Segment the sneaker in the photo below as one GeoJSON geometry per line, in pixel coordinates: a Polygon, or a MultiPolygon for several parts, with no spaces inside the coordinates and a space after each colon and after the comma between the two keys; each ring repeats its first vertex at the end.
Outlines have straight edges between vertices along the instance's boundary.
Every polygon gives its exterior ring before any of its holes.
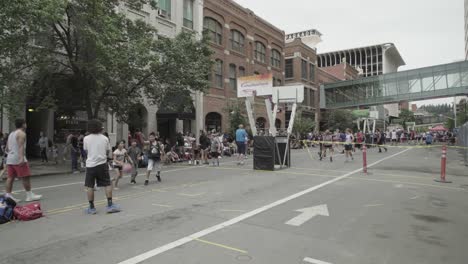
{"type": "Polygon", "coordinates": [[[85,214],[93,215],[97,214],[97,212],[96,208],[89,208],[89,207],[85,209],[85,214]]]}
{"type": "Polygon", "coordinates": [[[79,174],[81,172],[77,171],[74,171],[71,173],[75,174],[79,174]]]}
{"type": "Polygon", "coordinates": [[[115,191],[121,190],[117,187],[114,187],[113,190],[117,190],[115,191]]]}
{"type": "Polygon", "coordinates": [[[136,183],[136,181],[132,180],[131,183],[133,185],[137,184],[136,183]]]}
{"type": "Polygon", "coordinates": [[[145,180],[144,185],[147,186],[148,186],[149,182],[148,180],[145,180]]]}
{"type": "Polygon", "coordinates": [[[26,200],[26,202],[37,201],[41,199],[42,197],[42,195],[37,195],[33,193],[30,194],[32,195],[27,195],[25,202],[26,200]]]}
{"type": "Polygon", "coordinates": [[[19,199],[17,199],[11,195],[4,195],[7,197],[13,200],[14,202],[15,200],[15,203],[18,203],[22,201],[19,199]]]}
{"type": "Polygon", "coordinates": [[[106,213],[110,214],[113,213],[117,213],[121,211],[120,206],[116,205],[117,204],[113,204],[110,206],[106,206],[106,213]]]}
{"type": "Polygon", "coordinates": [[[244,161],[242,161],[241,160],[240,165],[244,165],[244,161]]]}

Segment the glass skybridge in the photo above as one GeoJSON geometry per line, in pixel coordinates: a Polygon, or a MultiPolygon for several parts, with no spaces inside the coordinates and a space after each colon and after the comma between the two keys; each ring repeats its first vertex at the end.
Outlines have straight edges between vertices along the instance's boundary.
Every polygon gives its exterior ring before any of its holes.
{"type": "Polygon", "coordinates": [[[411,70],[377,76],[363,78],[354,80],[322,85],[320,95],[320,107],[326,109],[347,108],[395,103],[402,101],[414,101],[462,95],[468,95],[468,61],[452,63],[411,70]]]}

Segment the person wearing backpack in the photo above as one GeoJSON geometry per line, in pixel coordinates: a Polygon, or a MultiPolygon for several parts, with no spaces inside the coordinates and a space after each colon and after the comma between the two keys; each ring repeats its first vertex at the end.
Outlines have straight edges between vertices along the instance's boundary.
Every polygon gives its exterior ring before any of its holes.
{"type": "Polygon", "coordinates": [[[161,156],[164,155],[164,148],[163,144],[159,141],[159,138],[156,138],[156,135],[153,131],[149,136],[149,141],[146,141],[145,144],[148,145],[147,153],[148,161],[146,179],[144,184],[146,187],[149,183],[149,178],[152,171],[156,166],[157,173],[156,176],[158,182],[161,182],[161,156]]]}

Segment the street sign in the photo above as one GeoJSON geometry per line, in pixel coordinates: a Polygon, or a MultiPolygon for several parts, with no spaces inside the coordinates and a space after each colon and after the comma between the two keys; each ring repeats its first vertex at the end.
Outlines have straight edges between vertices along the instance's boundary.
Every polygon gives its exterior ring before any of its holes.
{"type": "Polygon", "coordinates": [[[295,226],[300,226],[311,219],[318,215],[325,216],[329,216],[329,213],[328,208],[326,204],[322,205],[320,205],[313,207],[306,208],[295,210],[299,212],[303,213],[299,215],[286,222],[285,224],[295,226]]]}

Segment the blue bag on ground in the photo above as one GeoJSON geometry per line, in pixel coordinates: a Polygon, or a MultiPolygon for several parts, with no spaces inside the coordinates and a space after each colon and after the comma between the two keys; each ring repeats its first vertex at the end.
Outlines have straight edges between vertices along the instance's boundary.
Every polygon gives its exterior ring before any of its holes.
{"type": "Polygon", "coordinates": [[[0,198],[0,224],[3,224],[8,222],[12,220],[13,216],[13,211],[16,205],[16,203],[13,199],[5,197],[6,196],[1,195],[0,198]]]}

